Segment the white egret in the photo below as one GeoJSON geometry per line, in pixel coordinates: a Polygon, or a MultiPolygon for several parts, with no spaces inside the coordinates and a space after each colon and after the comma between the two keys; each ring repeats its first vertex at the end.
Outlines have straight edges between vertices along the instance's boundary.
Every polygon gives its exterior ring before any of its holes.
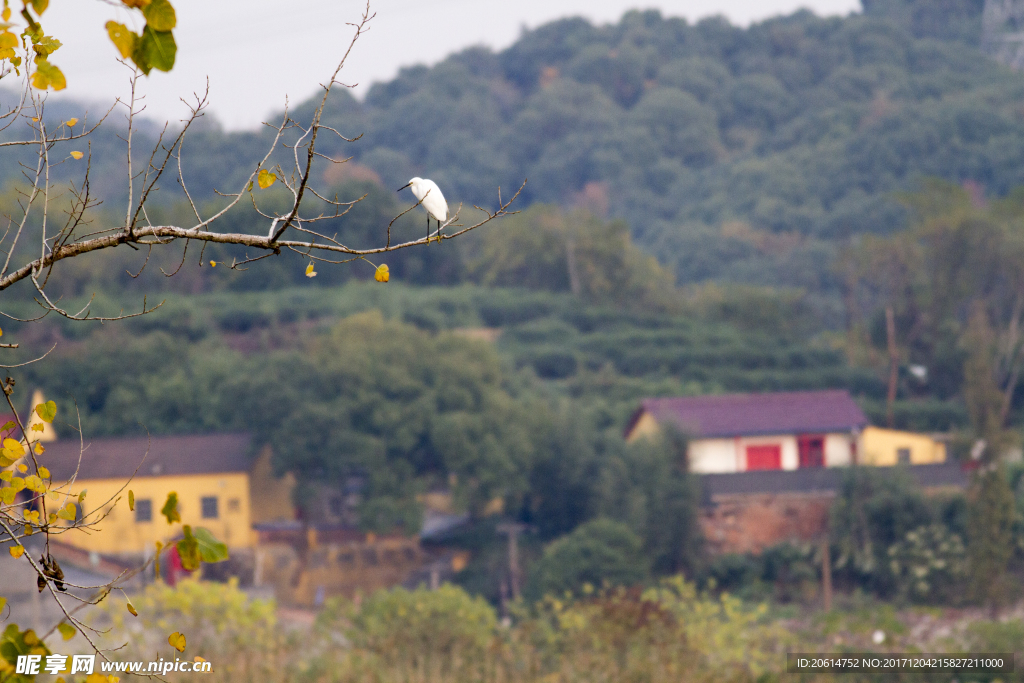
{"type": "Polygon", "coordinates": [[[429,224],[430,218],[434,218],[438,223],[438,231],[440,231],[441,223],[447,220],[448,206],[437,184],[431,180],[415,177],[397,191],[410,187],[417,200],[421,202],[428,215],[427,226],[427,238],[429,243],[429,224]]]}

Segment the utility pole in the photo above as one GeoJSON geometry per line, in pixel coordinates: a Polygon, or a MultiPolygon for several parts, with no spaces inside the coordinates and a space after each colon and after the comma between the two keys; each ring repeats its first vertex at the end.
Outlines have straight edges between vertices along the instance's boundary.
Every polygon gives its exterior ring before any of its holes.
{"type": "Polygon", "coordinates": [[[520,592],[520,576],[518,552],[518,535],[526,529],[526,525],[519,523],[502,523],[497,526],[496,530],[500,533],[508,535],[509,582],[511,590],[511,595],[513,600],[518,599],[520,592]]]}
{"type": "Polygon", "coordinates": [[[887,425],[891,430],[894,426],[894,404],[897,392],[899,360],[896,342],[896,334],[894,312],[892,305],[885,308],[887,339],[887,347],[890,363],[887,397],[887,425]]]}

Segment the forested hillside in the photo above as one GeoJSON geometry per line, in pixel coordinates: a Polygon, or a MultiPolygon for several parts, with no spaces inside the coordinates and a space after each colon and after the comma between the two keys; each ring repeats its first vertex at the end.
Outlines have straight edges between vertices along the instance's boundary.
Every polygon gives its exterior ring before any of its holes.
{"type": "MultiPolygon", "coordinates": [[[[432,67],[410,66],[390,82],[373,84],[363,104],[340,92],[329,113],[328,124],[361,140],[332,150],[355,156],[352,166],[325,168],[328,181],[380,178],[392,190],[413,175],[435,178],[451,201],[493,205],[499,184],[507,191],[529,177],[524,200],[582,207],[627,221],[639,246],[657,255],[681,283],[713,278],[836,291],[831,265],[838,246],[860,233],[888,233],[904,225],[907,216],[892,193],[912,188],[925,175],[971,184],[984,194],[1001,195],[1024,182],[1024,79],[987,59],[972,45],[981,5],[977,2],[915,3],[893,1],[868,3],[869,15],[822,19],[805,11],[740,29],[719,18],[692,23],[653,12],[628,12],[617,25],[595,26],[582,19],[561,20],[524,33],[514,45],[498,53],[482,48],[467,49],[432,67]]],[[[241,178],[261,152],[265,134],[224,134],[209,122],[185,146],[187,177],[199,197],[230,186],[224,162],[241,178]]],[[[115,170],[122,162],[118,145],[94,145],[95,192],[115,197],[123,184],[115,170]]],[[[75,107],[64,102],[52,112],[67,117],[75,107]]],[[[4,163],[10,178],[17,167],[4,163]]]]}

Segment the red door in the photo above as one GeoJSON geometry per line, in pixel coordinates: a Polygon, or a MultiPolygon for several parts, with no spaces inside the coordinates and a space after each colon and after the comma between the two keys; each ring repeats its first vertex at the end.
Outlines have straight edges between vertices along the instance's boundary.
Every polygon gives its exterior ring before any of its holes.
{"type": "Polygon", "coordinates": [[[798,437],[799,468],[824,467],[824,437],[820,436],[805,435],[798,437]]]}
{"type": "Polygon", "coordinates": [[[781,447],[778,445],[752,445],[746,447],[747,463],[747,470],[764,470],[781,469],[781,447]]]}

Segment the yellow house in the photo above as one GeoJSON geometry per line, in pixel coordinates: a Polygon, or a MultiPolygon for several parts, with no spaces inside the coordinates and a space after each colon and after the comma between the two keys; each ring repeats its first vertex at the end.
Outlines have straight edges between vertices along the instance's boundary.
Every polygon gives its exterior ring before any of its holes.
{"type": "Polygon", "coordinates": [[[946,461],[946,449],[944,444],[924,434],[887,429],[869,426],[862,431],[858,440],[859,460],[862,464],[878,466],[891,466],[899,464],[927,464],[942,463],[946,461]]]}
{"type": "Polygon", "coordinates": [[[232,548],[248,548],[254,544],[253,523],[294,518],[290,496],[294,480],[273,477],[267,448],[254,459],[250,436],[243,434],[196,435],[114,438],[58,441],[50,443],[38,460],[50,470],[54,487],[71,480],[70,492],[87,491],[80,513],[99,520],[89,533],[70,529],[58,539],[82,550],[121,555],[151,553],[157,542],[167,543],[181,533],[181,524],[204,527],[232,548]],[[181,523],[170,524],[160,512],[170,492],[176,492],[181,523]],[[128,509],[127,490],[132,489],[135,501],[134,512],[128,509]]]}

